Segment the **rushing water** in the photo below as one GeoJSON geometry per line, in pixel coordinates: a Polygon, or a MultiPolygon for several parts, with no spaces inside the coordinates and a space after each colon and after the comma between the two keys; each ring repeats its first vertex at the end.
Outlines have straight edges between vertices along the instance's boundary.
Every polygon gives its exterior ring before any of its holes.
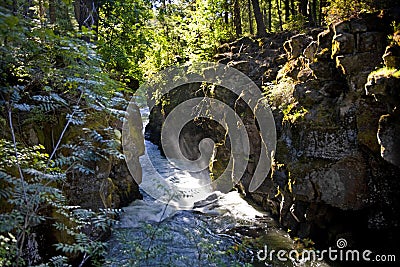
{"type": "MultiPolygon", "coordinates": [[[[243,266],[250,263],[257,266],[293,266],[292,262],[282,263],[256,260],[257,250],[250,247],[246,241],[256,237],[271,248],[276,249],[291,249],[293,243],[286,233],[279,229],[273,219],[244,200],[236,190],[226,194],[211,192],[205,192],[204,200],[198,201],[193,208],[184,210],[178,209],[173,205],[160,202],[143,192],[144,200],[135,200],[130,206],[123,209],[119,225],[113,229],[106,266],[243,266]]],[[[157,172],[166,179],[178,185],[198,181],[200,177],[194,177],[188,172],[182,171],[176,168],[166,159],[161,154],[157,147],[149,141],[145,141],[146,151],[151,162],[144,158],[140,158],[143,172],[143,181],[151,181],[153,173],[151,164],[157,167],[157,172]]],[[[312,266],[322,266],[318,262],[312,266]]]]}

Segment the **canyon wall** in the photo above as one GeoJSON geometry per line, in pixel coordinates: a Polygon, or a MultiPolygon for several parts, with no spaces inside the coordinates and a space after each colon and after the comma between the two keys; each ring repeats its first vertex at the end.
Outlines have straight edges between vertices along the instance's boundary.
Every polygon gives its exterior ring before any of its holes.
{"type": "MultiPolygon", "coordinates": [[[[400,115],[399,111],[400,89],[400,45],[400,31],[394,32],[391,22],[400,18],[393,11],[384,11],[331,25],[326,29],[318,28],[299,34],[289,33],[273,34],[257,40],[245,38],[220,46],[214,60],[239,70],[247,75],[264,91],[273,111],[277,133],[277,146],[272,168],[265,181],[256,192],[248,192],[248,187],[258,161],[262,145],[256,122],[250,109],[235,95],[228,90],[218,87],[213,89],[212,96],[231,106],[244,122],[251,142],[249,163],[239,186],[251,198],[275,215],[283,227],[290,230],[291,235],[302,238],[310,238],[322,245],[332,245],[338,237],[344,237],[357,244],[380,247],[384,242],[388,248],[397,241],[400,213],[399,191],[400,187],[400,115]]],[[[226,138],[226,130],[216,123],[199,120],[187,125],[181,133],[180,143],[185,155],[194,159],[199,155],[198,146],[200,140],[206,137],[214,139],[217,144],[217,152],[210,164],[210,170],[213,177],[217,177],[225,168],[229,159],[230,144],[236,142],[226,138]]],[[[164,119],[177,104],[195,96],[211,96],[210,91],[201,90],[201,84],[191,84],[177,89],[166,95],[163,102],[156,106],[150,116],[150,122],[146,129],[147,138],[160,145],[160,130],[164,119]]]]}

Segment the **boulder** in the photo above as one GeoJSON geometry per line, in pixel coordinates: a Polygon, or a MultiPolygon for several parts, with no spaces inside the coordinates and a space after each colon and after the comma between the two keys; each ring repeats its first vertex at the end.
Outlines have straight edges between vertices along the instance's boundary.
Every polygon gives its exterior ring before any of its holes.
{"type": "Polygon", "coordinates": [[[400,46],[396,46],[398,45],[394,46],[388,46],[386,47],[384,55],[383,54],[382,58],[386,67],[389,68],[400,68],[400,46]]]}
{"type": "Polygon", "coordinates": [[[297,78],[299,81],[303,81],[303,82],[308,80],[309,79],[313,77],[313,73],[311,69],[310,68],[307,68],[300,70],[298,74],[297,73],[297,78]]]}
{"type": "Polygon", "coordinates": [[[332,30],[328,29],[318,34],[317,40],[318,48],[316,56],[317,59],[328,60],[331,58],[332,39],[334,34],[332,30]]]}
{"type": "Polygon", "coordinates": [[[325,83],[324,83],[321,89],[321,93],[326,96],[334,98],[337,97],[339,97],[347,88],[346,84],[340,81],[330,81],[325,83]]]}
{"type": "Polygon", "coordinates": [[[359,100],[357,104],[358,108],[356,112],[357,134],[357,142],[362,145],[368,148],[368,149],[376,154],[380,154],[380,146],[378,143],[377,134],[379,121],[381,114],[385,114],[387,111],[386,105],[376,101],[372,97],[364,99],[359,100]]]}
{"type": "Polygon", "coordinates": [[[351,129],[339,128],[337,129],[311,129],[304,133],[304,139],[303,143],[302,148],[305,152],[305,156],[312,158],[319,158],[333,160],[339,160],[345,157],[349,156],[353,154],[357,147],[356,136],[356,131],[351,129]]]}
{"type": "Polygon", "coordinates": [[[351,33],[351,25],[350,21],[340,21],[342,22],[335,23],[333,26],[333,30],[335,35],[337,35],[341,33],[351,33]]]}
{"type": "Polygon", "coordinates": [[[316,41],[313,41],[304,49],[303,53],[304,57],[308,59],[310,61],[308,62],[313,62],[318,48],[318,43],[316,41]]]}
{"type": "Polygon", "coordinates": [[[337,162],[329,166],[319,169],[311,171],[309,174],[305,175],[301,182],[297,180],[293,188],[293,192],[297,198],[307,201],[320,201],[326,204],[345,210],[358,210],[364,207],[368,204],[368,182],[366,173],[367,169],[366,163],[361,154],[356,154],[358,155],[345,157],[337,162]]]}
{"type": "Polygon", "coordinates": [[[396,107],[400,102],[400,77],[396,76],[399,71],[385,68],[384,68],[372,73],[368,77],[368,81],[365,85],[365,90],[367,95],[371,95],[375,97],[379,101],[387,103],[389,109],[396,107]]]}
{"type": "Polygon", "coordinates": [[[287,54],[287,58],[289,59],[293,59],[298,57],[303,54],[304,49],[307,47],[312,40],[312,38],[304,34],[299,34],[290,38],[290,40],[289,40],[284,43],[284,48],[287,54]]]}
{"type": "Polygon", "coordinates": [[[341,70],[344,75],[349,75],[351,76],[356,75],[362,71],[369,71],[373,70],[375,66],[379,65],[381,61],[380,55],[372,52],[366,52],[364,53],[359,53],[352,55],[341,55],[336,57],[336,66],[341,70]]]}
{"type": "Polygon", "coordinates": [[[225,43],[221,45],[217,48],[218,53],[222,54],[228,52],[230,52],[230,45],[227,43],[225,43]]]}
{"type": "Polygon", "coordinates": [[[377,135],[379,143],[381,146],[381,156],[387,161],[396,166],[400,167],[400,116],[392,114],[382,115],[379,121],[379,127],[377,135]]]}
{"type": "Polygon", "coordinates": [[[362,53],[365,52],[369,52],[382,53],[383,51],[383,47],[385,35],[381,32],[367,32],[357,35],[357,48],[358,52],[362,53]]]}
{"type": "Polygon", "coordinates": [[[339,74],[333,62],[318,61],[313,63],[309,64],[309,66],[313,71],[314,74],[317,79],[321,81],[326,81],[339,80],[340,78],[339,74]]]}
{"type": "Polygon", "coordinates": [[[354,53],[355,43],[354,35],[349,33],[341,33],[336,35],[335,35],[332,41],[332,57],[339,55],[350,54],[354,53]]]}
{"type": "Polygon", "coordinates": [[[368,29],[367,22],[365,20],[361,19],[354,19],[350,21],[350,27],[351,31],[353,34],[360,33],[364,33],[368,31],[368,29]]]}
{"type": "Polygon", "coordinates": [[[230,67],[232,67],[242,72],[247,74],[249,73],[250,63],[251,62],[243,60],[241,61],[232,61],[227,64],[230,67]]]}

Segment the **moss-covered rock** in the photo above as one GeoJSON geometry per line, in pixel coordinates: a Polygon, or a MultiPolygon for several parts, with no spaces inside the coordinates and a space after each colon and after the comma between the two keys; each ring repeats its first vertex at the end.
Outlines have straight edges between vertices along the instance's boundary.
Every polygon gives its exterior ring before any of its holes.
{"type": "MultiPolygon", "coordinates": [[[[399,122],[395,110],[399,109],[398,97],[400,92],[396,75],[383,75],[379,73],[371,74],[382,62],[383,49],[386,45],[385,34],[391,27],[385,18],[374,15],[364,19],[353,19],[333,25],[312,37],[306,34],[285,37],[287,41],[278,48],[271,43],[279,38],[273,36],[263,39],[262,44],[249,40],[241,40],[221,47],[220,52],[231,53],[218,60],[236,61],[229,64],[242,70],[259,85],[265,85],[266,94],[272,106],[277,130],[277,144],[271,170],[264,182],[255,192],[248,192],[248,186],[259,158],[260,148],[260,139],[251,114],[237,103],[238,97],[219,88],[213,91],[215,97],[234,108],[242,115],[251,143],[249,163],[241,182],[247,195],[277,216],[283,226],[291,230],[293,235],[331,242],[336,241],[337,237],[350,232],[356,234],[350,236],[356,243],[364,239],[359,233],[378,233],[382,240],[390,239],[392,229],[398,225],[400,216],[399,197],[392,192],[400,187],[397,177],[400,172],[398,165],[399,122]],[[287,58],[283,57],[283,48],[287,58]]],[[[186,144],[185,149],[196,155],[197,142],[209,134],[221,143],[210,165],[211,172],[216,175],[223,173],[229,159],[229,143],[236,140],[226,140],[226,130],[203,125],[189,128],[191,134],[182,134],[186,144]]],[[[153,124],[151,119],[149,131],[159,132],[164,116],[178,103],[196,95],[194,90],[188,89],[185,94],[173,93],[168,97],[167,105],[155,109],[153,124]]]]}

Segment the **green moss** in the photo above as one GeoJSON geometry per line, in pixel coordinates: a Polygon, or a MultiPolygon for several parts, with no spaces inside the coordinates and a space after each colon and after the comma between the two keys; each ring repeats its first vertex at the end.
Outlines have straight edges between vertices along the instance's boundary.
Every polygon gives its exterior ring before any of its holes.
{"type": "Polygon", "coordinates": [[[222,160],[214,160],[210,166],[210,176],[212,180],[216,180],[225,170],[227,165],[227,162],[225,162],[222,160]]]}
{"type": "Polygon", "coordinates": [[[283,114],[284,114],[283,121],[283,122],[287,121],[291,123],[295,123],[298,119],[302,119],[308,112],[309,111],[302,106],[299,106],[295,103],[291,103],[282,110],[283,114]]]}
{"type": "Polygon", "coordinates": [[[303,157],[298,160],[300,161],[293,162],[286,164],[290,180],[293,185],[296,181],[298,179],[306,176],[310,171],[315,170],[326,167],[328,165],[332,163],[332,161],[323,159],[313,159],[311,162],[310,159],[306,157],[303,157]]]}
{"type": "Polygon", "coordinates": [[[111,178],[106,178],[103,182],[101,186],[100,192],[100,196],[102,201],[105,208],[111,208],[113,203],[113,195],[117,188],[117,186],[116,186],[111,178]]]}
{"type": "Polygon", "coordinates": [[[364,110],[357,115],[357,127],[358,131],[357,134],[357,138],[358,142],[366,146],[373,151],[380,154],[380,146],[377,139],[378,123],[378,117],[369,110],[364,110]]]}
{"type": "Polygon", "coordinates": [[[318,57],[321,58],[323,58],[326,54],[330,53],[330,50],[327,48],[322,49],[317,55],[317,58],[315,60],[316,63],[318,61],[318,57]]]}
{"type": "Polygon", "coordinates": [[[316,118],[311,123],[313,127],[321,127],[324,129],[336,129],[338,128],[337,124],[335,120],[335,111],[331,108],[321,105],[317,107],[316,118]]]}
{"type": "Polygon", "coordinates": [[[381,68],[370,73],[369,76],[378,76],[389,77],[393,77],[397,79],[400,79],[400,70],[397,69],[384,67],[385,68],[381,68]]]}
{"type": "Polygon", "coordinates": [[[284,78],[286,79],[282,79],[276,84],[272,84],[264,87],[264,94],[271,106],[281,108],[283,108],[291,103],[295,101],[293,97],[294,84],[293,80],[289,78],[284,78]]]}

